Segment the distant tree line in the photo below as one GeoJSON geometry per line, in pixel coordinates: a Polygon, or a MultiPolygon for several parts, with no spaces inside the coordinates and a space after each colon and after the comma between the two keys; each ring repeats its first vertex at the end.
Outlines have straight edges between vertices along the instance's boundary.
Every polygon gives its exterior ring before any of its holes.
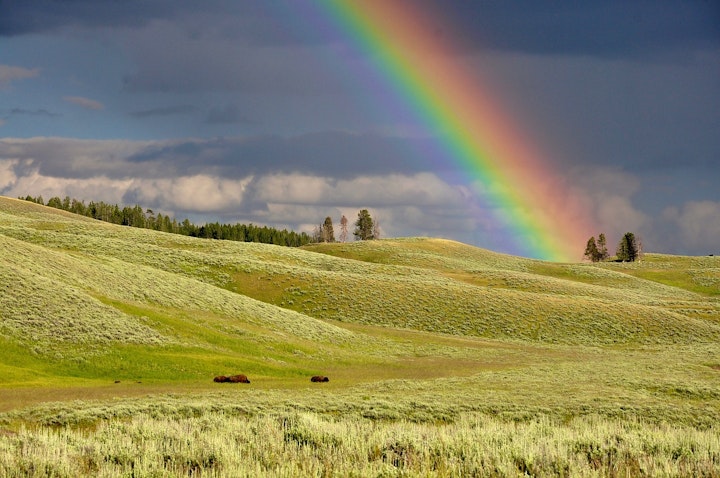
{"type": "Polygon", "coordinates": [[[285,246],[297,247],[310,243],[311,239],[309,234],[250,224],[222,224],[218,222],[197,226],[186,219],[179,223],[175,219],[160,213],[155,214],[152,209],[144,209],[138,205],[120,207],[119,205],[92,201],[87,204],[76,199],[53,197],[45,203],[42,196],[34,197],[28,195],[22,199],[110,223],[202,238],[273,244],[285,246]]]}
{"type": "MultiPolygon", "coordinates": [[[[379,223],[373,220],[367,209],[363,209],[358,212],[358,217],[355,223],[355,229],[353,234],[357,240],[371,240],[380,238],[379,223]]],[[[328,216],[320,225],[315,228],[312,237],[312,242],[336,242],[332,218],[328,216]]],[[[346,242],[348,234],[348,219],[343,215],[340,221],[340,231],[339,242],[346,242]]]]}
{"type": "MultiPolygon", "coordinates": [[[[642,246],[640,240],[631,232],[627,232],[623,236],[617,246],[614,260],[618,262],[633,262],[640,259],[642,254],[642,246]]],[[[594,236],[587,241],[584,257],[593,262],[598,262],[610,260],[607,247],[605,234],[601,233],[596,241],[594,236]]]]}

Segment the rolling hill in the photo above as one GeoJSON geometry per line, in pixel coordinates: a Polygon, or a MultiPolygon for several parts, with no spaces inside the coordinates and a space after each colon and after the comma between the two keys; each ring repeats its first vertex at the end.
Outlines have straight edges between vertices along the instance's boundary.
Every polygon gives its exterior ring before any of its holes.
{"type": "Polygon", "coordinates": [[[0,197],[0,390],[32,390],[36,387],[96,387],[117,381],[158,387],[170,384],[205,387],[213,376],[239,370],[275,387],[318,373],[331,373],[346,385],[379,378],[450,377],[530,363],[540,357],[565,356],[604,348],[711,347],[720,342],[720,258],[647,255],[642,263],[558,264],[504,255],[447,240],[420,238],[312,245],[300,248],[199,239],[107,224],[28,202],[0,197]]]}

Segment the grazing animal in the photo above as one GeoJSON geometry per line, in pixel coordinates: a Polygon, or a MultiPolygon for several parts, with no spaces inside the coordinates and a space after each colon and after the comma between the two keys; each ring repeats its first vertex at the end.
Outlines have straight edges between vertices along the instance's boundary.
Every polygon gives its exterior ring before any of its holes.
{"type": "Polygon", "coordinates": [[[216,376],[212,381],[219,383],[250,383],[250,382],[247,376],[243,374],[236,374],[238,375],[226,376],[216,376]]]}
{"type": "Polygon", "coordinates": [[[314,376],[311,378],[311,382],[329,382],[329,378],[326,376],[321,376],[317,375],[319,376],[314,376]]]}
{"type": "Polygon", "coordinates": [[[237,374],[239,375],[234,375],[227,377],[227,381],[233,383],[250,383],[250,381],[246,375],[242,374],[237,374]]]}

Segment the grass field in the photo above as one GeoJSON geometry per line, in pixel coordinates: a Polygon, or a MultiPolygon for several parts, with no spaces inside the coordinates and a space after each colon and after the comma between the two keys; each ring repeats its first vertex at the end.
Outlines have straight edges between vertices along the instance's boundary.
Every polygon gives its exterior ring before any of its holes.
{"type": "Polygon", "coordinates": [[[411,238],[287,248],[261,244],[204,240],[106,224],[23,201],[0,197],[0,476],[591,476],[720,476],[720,257],[685,257],[646,253],[642,263],[559,264],[508,256],[446,240],[411,238]],[[216,384],[214,375],[248,374],[252,384],[216,384]],[[310,375],[329,375],[330,383],[310,384],[310,375]]]}

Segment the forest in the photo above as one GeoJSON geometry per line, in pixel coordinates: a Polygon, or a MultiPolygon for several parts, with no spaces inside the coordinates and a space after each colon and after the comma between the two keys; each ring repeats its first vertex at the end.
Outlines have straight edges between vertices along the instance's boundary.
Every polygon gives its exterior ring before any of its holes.
{"type": "Polygon", "coordinates": [[[41,196],[33,197],[29,195],[22,199],[110,223],[133,227],[150,229],[165,232],[200,238],[263,243],[294,247],[298,247],[310,243],[312,239],[309,234],[250,224],[226,224],[217,222],[198,225],[191,223],[187,218],[180,222],[170,216],[155,212],[151,209],[143,209],[140,205],[122,207],[116,204],[91,201],[87,203],[67,196],[63,199],[56,197],[51,197],[46,204],[41,196]]]}

